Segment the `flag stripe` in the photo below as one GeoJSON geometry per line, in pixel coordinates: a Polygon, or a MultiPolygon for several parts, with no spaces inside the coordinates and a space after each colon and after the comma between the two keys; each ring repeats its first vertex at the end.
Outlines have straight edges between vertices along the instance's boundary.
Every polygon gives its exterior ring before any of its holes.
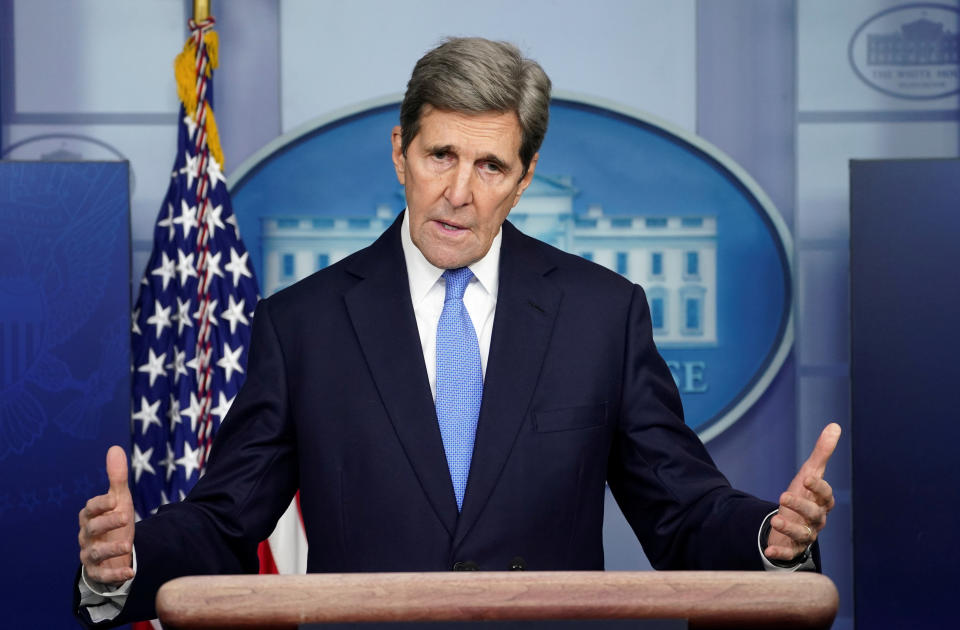
{"type": "MultiPolygon", "coordinates": [[[[302,518],[302,512],[300,508],[300,497],[298,493],[278,522],[275,529],[268,539],[269,545],[277,572],[283,574],[302,574],[306,572],[308,548],[302,518]]],[[[267,573],[262,566],[261,573],[267,573]]]]}

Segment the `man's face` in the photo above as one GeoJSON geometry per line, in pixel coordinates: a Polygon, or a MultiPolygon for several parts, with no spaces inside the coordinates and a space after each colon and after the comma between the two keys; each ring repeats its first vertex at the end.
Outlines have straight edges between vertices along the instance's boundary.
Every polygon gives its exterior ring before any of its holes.
{"type": "Polygon", "coordinates": [[[420,130],[409,145],[405,157],[401,150],[401,129],[395,126],[392,134],[394,163],[398,179],[405,189],[412,241],[431,264],[444,269],[464,267],[482,258],[487,252],[501,225],[532,179],[537,157],[532,158],[528,172],[524,176],[520,158],[521,130],[516,114],[491,112],[471,114],[440,110],[425,105],[420,118],[420,130]]]}

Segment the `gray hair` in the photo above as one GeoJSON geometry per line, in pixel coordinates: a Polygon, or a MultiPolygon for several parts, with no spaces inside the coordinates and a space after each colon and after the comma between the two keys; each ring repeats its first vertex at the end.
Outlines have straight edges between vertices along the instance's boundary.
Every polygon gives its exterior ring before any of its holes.
{"type": "Polygon", "coordinates": [[[443,110],[471,113],[496,112],[515,112],[519,120],[522,136],[519,154],[525,175],[535,154],[540,148],[548,126],[551,81],[538,63],[524,57],[517,47],[507,42],[496,42],[480,38],[449,38],[440,45],[426,53],[416,64],[407,86],[400,113],[402,151],[404,155],[418,132],[424,104],[443,110]]]}

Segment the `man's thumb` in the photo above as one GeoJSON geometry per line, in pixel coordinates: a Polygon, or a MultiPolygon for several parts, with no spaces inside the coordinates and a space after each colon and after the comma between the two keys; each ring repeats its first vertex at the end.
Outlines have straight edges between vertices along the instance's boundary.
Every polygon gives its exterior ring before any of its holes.
{"type": "Polygon", "coordinates": [[[121,495],[129,492],[127,483],[128,475],[127,460],[125,452],[122,447],[114,445],[108,450],[106,458],[106,469],[111,491],[121,495]]]}
{"type": "Polygon", "coordinates": [[[818,475],[822,477],[826,468],[828,461],[834,452],[840,438],[841,432],[841,427],[836,423],[832,422],[825,427],[821,433],[808,460],[808,462],[815,470],[818,475]]]}

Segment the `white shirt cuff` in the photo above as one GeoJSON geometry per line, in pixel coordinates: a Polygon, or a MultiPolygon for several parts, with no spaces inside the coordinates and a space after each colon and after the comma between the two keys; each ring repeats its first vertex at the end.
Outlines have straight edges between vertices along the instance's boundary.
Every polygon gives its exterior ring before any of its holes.
{"type": "MultiPolygon", "coordinates": [[[[130,589],[131,584],[134,578],[130,579],[113,589],[108,585],[100,583],[88,578],[82,566],[81,571],[81,578],[78,582],[80,597],[80,606],[86,608],[92,622],[97,623],[114,619],[120,613],[126,602],[130,589]]],[[[137,558],[134,546],[132,552],[132,564],[135,576],[137,569],[137,558]]]]}
{"type": "MultiPolygon", "coordinates": [[[[777,509],[768,514],[762,523],[758,533],[757,542],[758,550],[764,566],[764,570],[775,572],[795,572],[801,570],[807,570],[812,571],[816,569],[812,556],[807,557],[805,561],[799,562],[790,566],[779,566],[772,563],[764,554],[764,532],[769,532],[771,518],[780,511],[777,509]]],[[[810,549],[809,544],[806,551],[810,549]]]]}

